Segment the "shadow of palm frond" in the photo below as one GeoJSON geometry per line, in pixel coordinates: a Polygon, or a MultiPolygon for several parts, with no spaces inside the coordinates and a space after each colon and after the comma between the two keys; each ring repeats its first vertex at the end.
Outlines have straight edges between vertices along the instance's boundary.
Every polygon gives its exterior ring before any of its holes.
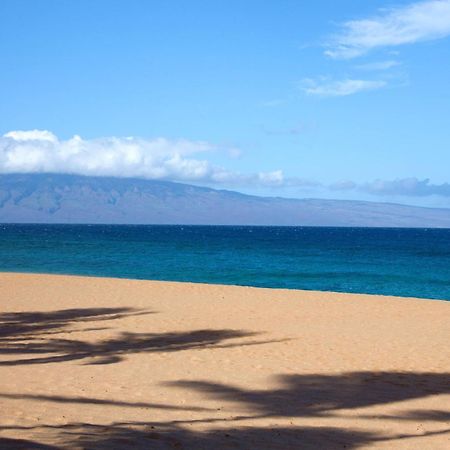
{"type": "MultiPolygon", "coordinates": [[[[449,433],[448,428],[407,434],[386,434],[376,431],[363,430],[349,426],[342,427],[310,426],[256,426],[260,418],[293,417],[312,418],[322,416],[331,417],[340,410],[353,409],[449,393],[449,374],[382,372],[353,372],[336,375],[284,375],[277,378],[278,386],[271,389],[251,390],[215,383],[184,381],[166,384],[180,388],[193,389],[209,397],[239,404],[250,410],[251,414],[231,418],[216,417],[156,422],[125,422],[106,425],[82,424],[23,426],[0,426],[1,431],[23,430],[39,437],[43,428],[51,429],[53,438],[44,442],[0,439],[0,448],[54,449],[62,442],[66,448],[76,447],[98,449],[122,449],[129,446],[138,449],[154,448],[159,449],[181,448],[194,450],[240,448],[277,449],[354,449],[371,445],[377,442],[392,442],[393,449],[397,440],[410,440],[413,445],[424,442],[423,438],[449,433]],[[193,431],[192,425],[219,422],[218,428],[193,431]],[[236,426],[240,420],[251,420],[251,426],[236,426]],[[16,442],[23,446],[14,447],[16,442]]],[[[2,398],[22,398],[30,400],[126,407],[139,407],[199,411],[209,411],[208,409],[155,404],[133,403],[100,399],[41,395],[3,394],[2,398]]],[[[422,410],[385,417],[390,419],[442,421],[447,417],[443,411],[426,411],[422,410]]],[[[360,418],[371,418],[361,414],[360,418]]]]}
{"type": "MultiPolygon", "coordinates": [[[[232,448],[241,449],[276,449],[329,450],[356,449],[380,442],[391,442],[394,447],[397,440],[420,439],[432,436],[446,434],[448,430],[431,431],[418,434],[398,434],[390,435],[350,428],[298,426],[284,427],[277,426],[263,427],[254,426],[210,429],[205,431],[195,431],[175,424],[161,423],[124,422],[105,425],[97,425],[88,423],[31,427],[19,427],[24,430],[42,431],[46,429],[54,433],[51,444],[28,440],[0,438],[0,448],[7,449],[52,450],[63,444],[63,448],[81,448],[101,450],[132,448],[137,449],[158,449],[162,450],[178,448],[186,450],[208,450],[212,449],[223,450],[232,448]]],[[[0,426],[0,430],[13,428],[0,426]]]]}
{"type": "Polygon", "coordinates": [[[426,397],[439,394],[450,394],[450,373],[376,372],[352,372],[336,375],[283,375],[276,378],[278,388],[263,390],[248,390],[233,386],[215,383],[196,381],[180,381],[168,384],[176,387],[196,390],[212,398],[239,404],[245,408],[260,416],[287,417],[319,416],[332,413],[338,410],[358,408],[426,397]]]}
{"type": "Polygon", "coordinates": [[[420,422],[441,422],[450,423],[450,410],[445,411],[443,410],[412,410],[410,411],[402,412],[395,415],[362,415],[358,417],[369,419],[377,419],[398,420],[420,422]]]}
{"type": "Polygon", "coordinates": [[[275,341],[256,340],[233,342],[224,342],[235,339],[254,336],[261,333],[250,332],[239,330],[215,329],[159,333],[136,333],[124,331],[119,333],[114,337],[93,342],[81,339],[67,339],[66,335],[87,331],[99,331],[110,327],[94,327],[89,324],[103,323],[134,316],[152,314],[153,312],[127,308],[82,308],[43,312],[24,312],[0,314],[0,354],[8,357],[0,362],[0,366],[8,366],[26,364],[40,364],[82,360],[89,364],[110,364],[122,361],[126,355],[147,352],[168,352],[206,348],[225,348],[244,345],[258,345],[275,341]],[[11,359],[12,355],[22,355],[27,357],[11,359]],[[84,328],[76,327],[82,323],[84,328]]]}
{"type": "Polygon", "coordinates": [[[17,340],[34,339],[49,334],[66,333],[70,331],[69,328],[74,325],[80,323],[117,320],[129,316],[148,314],[153,312],[137,310],[133,308],[78,308],[76,309],[68,309],[44,312],[22,312],[6,313],[0,314],[0,344],[5,341],[12,340],[17,340]]]}
{"type": "Polygon", "coordinates": [[[0,448],[3,450],[58,450],[61,448],[51,445],[43,444],[36,441],[25,439],[16,439],[12,438],[0,437],[0,448]]]}
{"type": "Polygon", "coordinates": [[[7,313],[0,315],[0,354],[8,357],[0,362],[0,366],[8,366],[26,364],[40,364],[82,360],[89,364],[110,364],[122,361],[126,355],[148,352],[168,352],[206,348],[224,348],[243,345],[257,345],[272,341],[224,342],[233,339],[253,336],[260,333],[247,332],[241,330],[213,329],[159,333],[144,333],[120,332],[114,337],[93,342],[81,339],[71,339],[54,336],[61,334],[67,335],[76,332],[101,330],[107,327],[73,328],[73,325],[111,321],[137,315],[152,314],[148,311],[142,311],[129,308],[89,308],[85,309],[71,309],[47,312],[7,313]],[[22,355],[27,357],[11,359],[13,355],[22,355]]]}
{"type": "MultiPolygon", "coordinates": [[[[372,433],[327,427],[275,427],[267,428],[253,427],[226,429],[216,429],[205,431],[194,431],[177,426],[169,425],[154,426],[150,422],[146,425],[131,423],[104,426],[89,424],[73,424],[49,427],[58,434],[56,439],[58,443],[64,443],[64,448],[81,448],[101,450],[120,449],[131,447],[138,449],[169,449],[202,450],[235,448],[240,449],[322,449],[335,450],[345,448],[350,449],[357,448],[366,443],[377,440],[378,436],[372,433]]],[[[7,449],[26,448],[32,450],[43,450],[61,448],[58,446],[45,445],[35,441],[18,440],[24,447],[14,447],[16,440],[4,439],[0,438],[0,447],[7,449]]]]}
{"type": "Polygon", "coordinates": [[[211,411],[211,408],[170,405],[166,404],[150,402],[132,402],[117,400],[86,397],[77,397],[37,394],[26,394],[0,393],[0,398],[16,400],[28,400],[40,402],[51,402],[65,404],[81,404],[95,406],[109,406],[123,408],[136,408],[157,409],[179,411],[199,411],[204,412],[211,411]]]}

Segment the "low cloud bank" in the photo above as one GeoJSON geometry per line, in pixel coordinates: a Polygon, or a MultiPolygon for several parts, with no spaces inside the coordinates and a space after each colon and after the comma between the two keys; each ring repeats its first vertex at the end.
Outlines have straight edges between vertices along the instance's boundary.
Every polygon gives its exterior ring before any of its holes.
{"type": "Polygon", "coordinates": [[[414,197],[436,196],[450,197],[450,183],[434,184],[428,179],[409,178],[393,180],[376,180],[372,182],[360,183],[349,181],[327,184],[298,177],[285,177],[282,170],[245,174],[214,165],[204,158],[198,157],[219,149],[215,146],[205,141],[169,140],[164,138],[146,139],[131,137],[122,138],[112,137],[85,140],[76,135],[68,140],[61,140],[48,130],[32,130],[30,131],[12,131],[0,137],[0,173],[63,173],[93,176],[132,177],[147,179],[158,179],[210,185],[217,187],[253,187],[306,190],[359,192],[376,196],[391,197],[401,196],[414,197]]]}
{"type": "Polygon", "coordinates": [[[435,184],[431,183],[430,179],[424,179],[422,180],[413,177],[409,178],[392,180],[376,180],[372,182],[358,184],[351,181],[344,181],[330,185],[330,189],[338,191],[357,191],[379,196],[397,196],[420,197],[431,196],[435,195],[445,197],[450,197],[450,183],[435,184]]]}
{"type": "Polygon", "coordinates": [[[279,170],[249,174],[234,172],[212,164],[198,155],[217,150],[217,147],[207,142],[183,140],[169,140],[164,138],[146,139],[131,137],[122,138],[112,137],[85,140],[76,135],[66,140],[61,140],[49,130],[32,130],[28,131],[12,131],[0,137],[0,173],[66,173],[95,176],[133,177],[148,179],[164,179],[178,181],[223,184],[276,186],[284,183],[283,171],[279,170]]]}

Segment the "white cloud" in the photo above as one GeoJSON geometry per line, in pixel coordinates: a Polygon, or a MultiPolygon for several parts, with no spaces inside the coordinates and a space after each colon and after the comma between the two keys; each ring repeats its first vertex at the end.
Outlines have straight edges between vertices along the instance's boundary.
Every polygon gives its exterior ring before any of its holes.
{"type": "Polygon", "coordinates": [[[214,147],[204,142],[195,142],[184,140],[172,141],[162,138],[147,140],[135,138],[120,138],[112,137],[88,140],[75,136],[67,140],[59,140],[55,135],[48,131],[32,130],[34,131],[11,131],[0,138],[0,171],[4,173],[17,172],[65,172],[89,175],[130,176],[149,178],[166,178],[170,176],[182,179],[196,179],[214,175],[214,169],[206,161],[186,157],[193,154],[208,151],[214,147]]]}
{"type": "Polygon", "coordinates": [[[16,141],[45,141],[56,142],[57,138],[54,134],[48,131],[44,130],[40,130],[34,129],[36,130],[20,131],[11,131],[5,134],[3,137],[10,138],[16,141]]]}
{"type": "Polygon", "coordinates": [[[279,186],[283,184],[284,180],[284,176],[282,171],[280,170],[275,170],[277,171],[267,172],[261,172],[258,174],[258,178],[263,184],[279,186]]]}
{"type": "Polygon", "coordinates": [[[328,44],[328,50],[324,52],[329,57],[339,59],[349,59],[363,55],[373,49],[384,47],[389,47],[442,38],[450,35],[450,0],[428,0],[400,7],[381,10],[379,16],[360,20],[351,20],[343,24],[341,33],[334,37],[328,44]]]}
{"type": "MultiPolygon", "coordinates": [[[[12,131],[0,137],[0,173],[66,173],[97,176],[132,177],[151,179],[161,179],[208,184],[267,186],[279,185],[283,183],[283,174],[281,170],[248,174],[231,171],[212,164],[206,159],[195,156],[217,150],[216,146],[203,141],[169,140],[164,138],[146,139],[131,137],[120,138],[112,137],[85,140],[76,135],[68,140],[61,140],[51,132],[43,130],[32,130],[30,131],[12,131]]],[[[240,154],[239,149],[233,148],[227,149],[234,158],[240,154]]]]}
{"type": "Polygon", "coordinates": [[[169,140],[164,138],[146,139],[131,137],[120,138],[114,137],[95,139],[82,139],[79,135],[66,140],[61,140],[51,132],[43,130],[31,131],[12,131],[0,137],[0,173],[66,173],[97,176],[130,177],[171,180],[220,187],[237,187],[282,189],[286,188],[305,189],[328,189],[334,191],[363,192],[379,196],[400,196],[423,197],[432,195],[450,197],[450,183],[434,184],[427,179],[410,178],[393,180],[376,180],[372,182],[358,184],[351,181],[344,181],[328,185],[298,177],[285,177],[282,170],[248,173],[242,173],[214,165],[206,159],[197,157],[218,150],[216,146],[203,141],[169,140]]]}
{"type": "Polygon", "coordinates": [[[380,80],[370,80],[348,79],[333,81],[327,79],[321,78],[319,79],[306,79],[302,81],[301,88],[302,90],[309,95],[313,95],[325,97],[346,96],[354,94],[363,91],[375,90],[386,86],[387,82],[380,80]]]}

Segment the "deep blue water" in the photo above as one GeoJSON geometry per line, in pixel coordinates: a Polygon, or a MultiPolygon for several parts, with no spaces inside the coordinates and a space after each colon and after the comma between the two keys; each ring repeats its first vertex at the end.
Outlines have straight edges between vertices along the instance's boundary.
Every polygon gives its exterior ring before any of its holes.
{"type": "Polygon", "coordinates": [[[44,225],[0,225],[0,271],[56,273],[129,278],[185,281],[273,287],[409,296],[450,300],[450,229],[404,229],[285,227],[200,226],[44,225]]]}

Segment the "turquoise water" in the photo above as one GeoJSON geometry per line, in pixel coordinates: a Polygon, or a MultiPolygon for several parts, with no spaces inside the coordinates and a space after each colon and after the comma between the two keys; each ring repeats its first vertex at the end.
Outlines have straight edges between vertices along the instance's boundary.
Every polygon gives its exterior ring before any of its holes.
{"type": "Polygon", "coordinates": [[[450,229],[390,229],[290,227],[196,226],[18,225],[0,225],[0,271],[55,273],[128,278],[184,281],[317,290],[409,296],[450,300],[450,229]]]}

